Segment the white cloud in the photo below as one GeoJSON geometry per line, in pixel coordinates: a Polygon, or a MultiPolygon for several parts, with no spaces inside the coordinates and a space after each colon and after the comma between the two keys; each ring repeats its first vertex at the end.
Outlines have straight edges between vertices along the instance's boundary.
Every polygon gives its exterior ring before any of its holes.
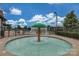
{"type": "MultiPolygon", "coordinates": [[[[65,17],[63,17],[57,16],[57,21],[58,19],[57,24],[57,26],[63,26],[63,22],[65,17]]],[[[56,18],[52,18],[54,19],[49,20],[47,23],[52,26],[56,26],[56,18]]]]}
{"type": "Polygon", "coordinates": [[[50,13],[46,15],[48,18],[53,18],[55,16],[54,13],[50,13]]]}
{"type": "Polygon", "coordinates": [[[26,21],[24,20],[26,19],[21,18],[17,21],[18,20],[7,20],[6,22],[7,24],[11,24],[12,28],[13,28],[17,27],[17,25],[23,26],[22,27],[27,25],[26,21]]]}
{"type": "Polygon", "coordinates": [[[43,22],[49,19],[42,15],[36,15],[34,16],[33,16],[31,20],[28,22],[43,22]]]}
{"type": "Polygon", "coordinates": [[[17,21],[11,20],[7,20],[6,23],[8,24],[12,24],[13,25],[17,23],[17,21]]]}
{"type": "Polygon", "coordinates": [[[21,17],[18,21],[18,25],[20,25],[22,27],[27,25],[26,20],[22,18],[21,17]]]}
{"type": "MultiPolygon", "coordinates": [[[[50,13],[46,15],[48,18],[48,23],[55,23],[56,21],[56,15],[55,17],[54,13],[50,13]]],[[[62,17],[57,15],[57,18],[58,22],[63,22],[65,17],[62,17]]]]}
{"type": "Polygon", "coordinates": [[[6,22],[7,24],[11,24],[12,28],[15,28],[17,25],[18,20],[17,22],[17,20],[13,21],[15,20],[7,20],[6,22]]]}
{"type": "Polygon", "coordinates": [[[18,24],[18,25],[22,27],[27,26],[27,23],[22,23],[18,24]]]}
{"type": "Polygon", "coordinates": [[[63,26],[62,22],[57,22],[57,26],[63,26]]]}
{"type": "Polygon", "coordinates": [[[4,10],[3,13],[4,15],[7,14],[4,10]]]}
{"type": "Polygon", "coordinates": [[[19,9],[15,8],[10,8],[10,10],[11,14],[16,15],[21,15],[22,13],[23,12],[19,9]]]}
{"type": "MultiPolygon", "coordinates": [[[[63,17],[57,16],[57,21],[59,22],[63,22],[65,17],[63,17]]],[[[48,23],[56,22],[56,17],[55,17],[51,19],[49,19],[48,23]]]]}
{"type": "MultiPolygon", "coordinates": [[[[33,18],[28,21],[27,22],[33,22],[33,23],[37,22],[41,22],[47,25],[56,26],[56,16],[55,18],[54,13],[48,13],[50,14],[46,14],[44,17],[42,14],[38,15],[35,15],[32,17],[33,18]]],[[[21,26],[26,26],[27,25],[26,20],[22,18],[20,18],[17,22],[13,20],[9,20],[10,23],[14,25],[15,24],[17,24],[21,26]]],[[[63,24],[64,18],[66,17],[57,16],[57,21],[58,19],[57,26],[62,26],[63,24]]]]}
{"type": "Polygon", "coordinates": [[[26,23],[22,24],[25,26],[28,24],[26,23]]]}
{"type": "Polygon", "coordinates": [[[56,21],[56,18],[51,18],[53,19],[49,19],[47,23],[49,24],[56,21]]]}
{"type": "MultiPolygon", "coordinates": [[[[34,15],[30,21],[28,22],[40,22],[51,25],[56,26],[56,18],[53,12],[46,15],[47,16],[39,15],[34,15]]],[[[63,22],[65,17],[57,16],[58,24],[57,22],[58,26],[62,26],[62,22],[63,22]]]]}
{"type": "Polygon", "coordinates": [[[21,18],[20,18],[18,22],[25,22],[25,19],[21,18]]]}
{"type": "MultiPolygon", "coordinates": [[[[56,26],[56,15],[55,17],[54,13],[50,13],[46,15],[48,18],[47,24],[51,25],[52,26],[56,26]]],[[[65,17],[57,16],[57,26],[62,26],[63,25],[62,21],[63,22],[65,17]]]]}
{"type": "MultiPolygon", "coordinates": [[[[57,22],[57,26],[59,27],[62,27],[63,25],[63,23],[61,22],[57,22]]],[[[56,27],[56,23],[51,23],[48,25],[55,27],[56,27]]]]}

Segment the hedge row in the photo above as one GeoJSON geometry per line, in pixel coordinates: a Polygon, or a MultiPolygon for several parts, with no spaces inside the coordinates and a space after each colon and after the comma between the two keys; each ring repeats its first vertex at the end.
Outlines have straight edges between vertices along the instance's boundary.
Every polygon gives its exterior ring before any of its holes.
{"type": "Polygon", "coordinates": [[[60,35],[73,38],[79,39],[79,32],[67,32],[61,31],[57,31],[56,34],[59,35],[60,35]]]}

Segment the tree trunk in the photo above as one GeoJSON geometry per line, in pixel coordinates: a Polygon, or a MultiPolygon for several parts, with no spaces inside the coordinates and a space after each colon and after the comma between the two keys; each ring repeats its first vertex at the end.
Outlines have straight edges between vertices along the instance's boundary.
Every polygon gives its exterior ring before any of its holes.
{"type": "Polygon", "coordinates": [[[8,38],[10,35],[10,31],[8,29],[8,38]]]}
{"type": "Polygon", "coordinates": [[[15,37],[16,35],[16,28],[14,29],[15,31],[15,37]]]}
{"type": "Polygon", "coordinates": [[[10,37],[10,29],[8,29],[8,37],[10,37]]]}
{"type": "Polygon", "coordinates": [[[40,28],[38,28],[38,42],[40,42],[40,28]]]}

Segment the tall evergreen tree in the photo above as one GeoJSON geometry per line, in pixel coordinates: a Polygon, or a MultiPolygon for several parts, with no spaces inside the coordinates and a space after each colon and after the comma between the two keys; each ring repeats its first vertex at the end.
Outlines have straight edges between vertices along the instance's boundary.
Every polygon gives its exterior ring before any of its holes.
{"type": "Polygon", "coordinates": [[[64,20],[64,27],[67,27],[65,28],[70,27],[68,28],[72,27],[71,28],[75,26],[76,26],[77,22],[78,24],[78,19],[74,12],[75,11],[71,11],[71,12],[67,14],[65,19],[64,20]]]}

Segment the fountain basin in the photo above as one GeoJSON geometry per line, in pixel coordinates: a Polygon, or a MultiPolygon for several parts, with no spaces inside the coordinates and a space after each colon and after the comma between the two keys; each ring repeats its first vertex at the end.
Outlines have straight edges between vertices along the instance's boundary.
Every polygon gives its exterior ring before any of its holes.
{"type": "Polygon", "coordinates": [[[41,37],[41,41],[39,42],[37,42],[37,37],[24,37],[22,38],[14,39],[6,43],[8,44],[5,45],[5,49],[9,52],[16,55],[21,56],[56,56],[63,55],[67,53],[72,49],[72,45],[66,41],[65,41],[61,39],[49,37],[41,37]]]}

